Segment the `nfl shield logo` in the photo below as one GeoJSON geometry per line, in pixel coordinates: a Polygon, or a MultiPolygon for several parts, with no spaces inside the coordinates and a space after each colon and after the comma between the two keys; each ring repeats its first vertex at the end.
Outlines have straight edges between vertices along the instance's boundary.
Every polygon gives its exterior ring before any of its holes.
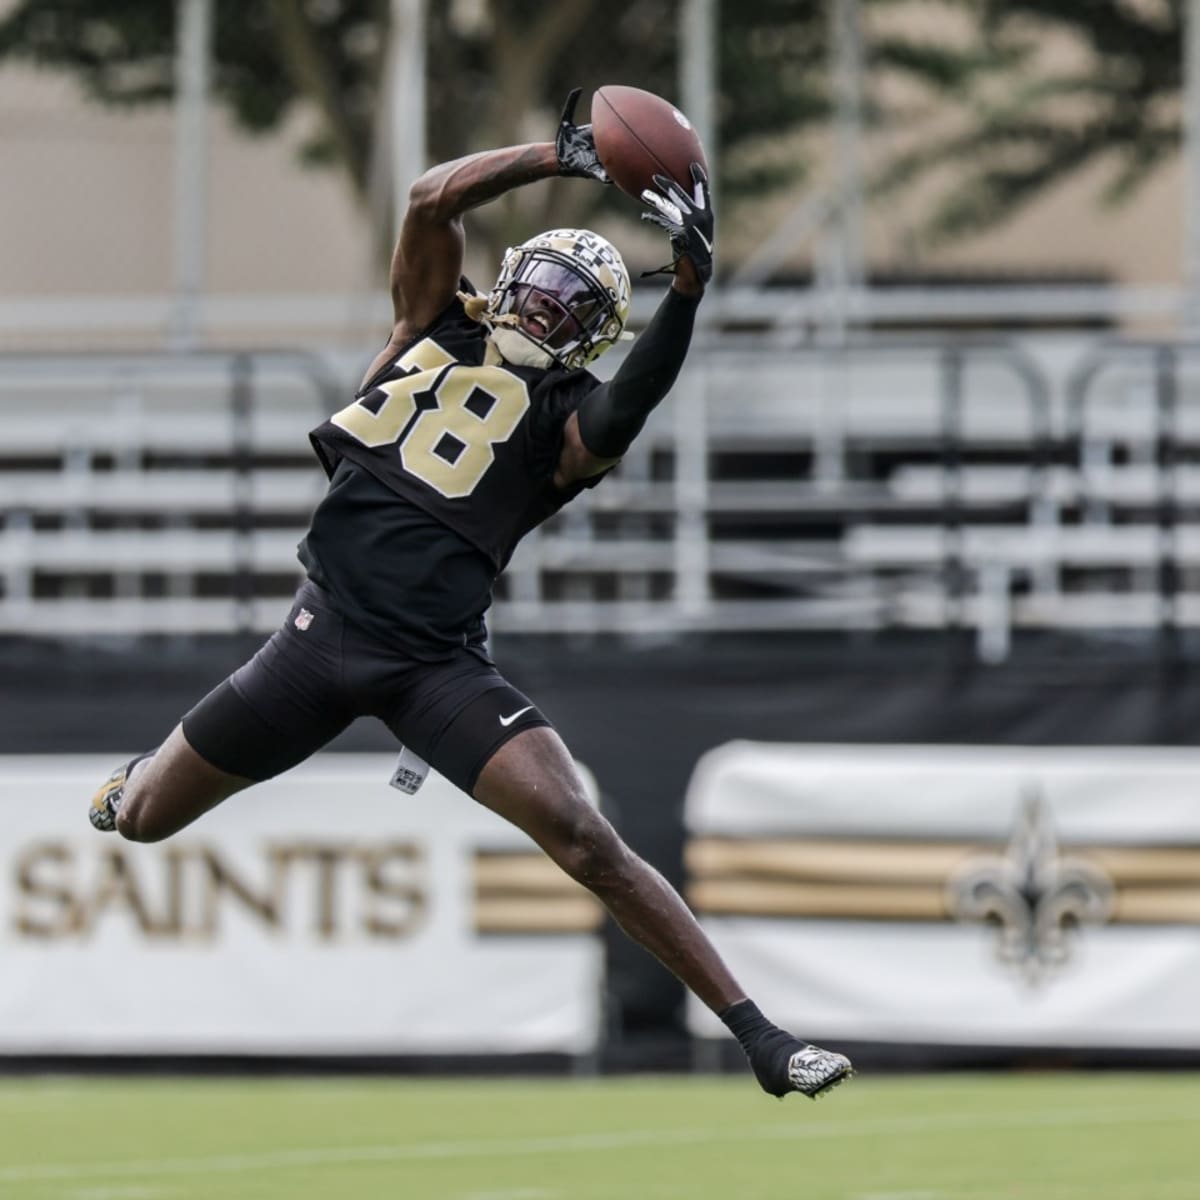
{"type": "Polygon", "coordinates": [[[314,613],[302,607],[294,620],[294,625],[296,629],[302,632],[309,629],[314,619],[314,613]]]}

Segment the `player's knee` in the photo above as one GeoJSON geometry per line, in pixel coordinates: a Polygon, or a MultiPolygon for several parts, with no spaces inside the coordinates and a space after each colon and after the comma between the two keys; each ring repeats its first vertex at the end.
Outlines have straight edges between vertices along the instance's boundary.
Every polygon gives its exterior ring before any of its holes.
{"type": "Polygon", "coordinates": [[[596,893],[620,884],[630,853],[609,822],[589,807],[573,822],[559,857],[559,865],[576,881],[596,893]]]}
{"type": "Polygon", "coordinates": [[[150,843],[164,840],[172,831],[172,827],[155,813],[162,811],[162,805],[155,805],[153,792],[143,787],[129,793],[123,797],[116,816],[116,829],[123,838],[135,842],[150,843]]]}
{"type": "Polygon", "coordinates": [[[161,839],[155,835],[152,821],[147,819],[144,807],[131,802],[123,802],[117,812],[116,819],[116,828],[121,837],[134,842],[152,842],[161,839]]]}

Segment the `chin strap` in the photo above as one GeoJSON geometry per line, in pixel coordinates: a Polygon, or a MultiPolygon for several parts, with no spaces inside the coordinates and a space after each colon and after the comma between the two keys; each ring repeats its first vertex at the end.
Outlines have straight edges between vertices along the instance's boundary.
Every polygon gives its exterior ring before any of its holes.
{"type": "Polygon", "coordinates": [[[456,294],[458,299],[462,304],[465,312],[468,317],[483,324],[489,301],[488,297],[480,294],[470,294],[460,290],[456,294]]]}
{"type": "MultiPolygon", "coordinates": [[[[548,352],[517,331],[520,323],[516,314],[510,313],[493,316],[488,313],[490,297],[479,294],[470,294],[460,290],[456,293],[465,313],[469,318],[489,327],[491,334],[489,341],[489,348],[495,347],[505,360],[515,364],[544,369],[551,367],[557,360],[548,352]]],[[[617,341],[631,341],[635,336],[627,330],[623,330],[618,336],[617,341]]],[[[664,273],[669,273],[664,267],[664,273]]]]}
{"type": "Polygon", "coordinates": [[[488,343],[494,346],[503,358],[511,364],[540,369],[548,369],[555,365],[555,359],[545,350],[536,344],[515,328],[493,326],[488,343]]]}
{"type": "Polygon", "coordinates": [[[488,327],[490,331],[484,365],[494,365],[501,359],[517,365],[541,369],[548,369],[555,364],[555,358],[518,330],[520,322],[516,314],[508,313],[494,316],[488,313],[489,297],[460,291],[456,294],[468,317],[488,327]]]}

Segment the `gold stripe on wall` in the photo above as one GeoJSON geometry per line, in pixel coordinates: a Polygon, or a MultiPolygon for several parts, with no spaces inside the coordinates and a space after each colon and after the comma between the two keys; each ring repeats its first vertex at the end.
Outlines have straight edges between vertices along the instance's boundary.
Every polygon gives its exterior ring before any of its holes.
{"type": "Polygon", "coordinates": [[[591,933],[600,928],[603,916],[600,906],[588,894],[580,896],[562,897],[552,899],[487,896],[477,898],[474,912],[476,932],[482,934],[548,934],[591,933]]]}
{"type": "Polygon", "coordinates": [[[1063,853],[1077,855],[1101,867],[1117,884],[1122,886],[1140,882],[1178,881],[1200,887],[1200,848],[1088,847],[1077,850],[1066,848],[1063,853]]]}
{"type": "Polygon", "coordinates": [[[1139,887],[1118,889],[1112,921],[1126,923],[1182,924],[1200,923],[1200,886],[1167,888],[1163,887],[1139,887]]]}
{"type": "Polygon", "coordinates": [[[513,852],[476,851],[473,862],[474,928],[478,934],[562,934],[595,932],[603,923],[603,909],[593,895],[568,876],[544,854],[533,852],[513,852]]]}
{"type": "Polygon", "coordinates": [[[784,882],[753,879],[695,881],[687,890],[688,900],[699,912],[710,915],[744,915],[881,919],[941,920],[947,917],[941,885],[848,885],[837,883],[784,882]]]}
{"type": "MultiPolygon", "coordinates": [[[[958,868],[981,858],[1002,859],[1004,844],[962,841],[951,843],[806,838],[744,839],[706,837],[693,839],[684,850],[690,881],[685,891],[692,906],[704,915],[937,921],[951,919],[946,906],[946,886],[958,868]]],[[[1116,888],[1114,923],[1200,924],[1200,847],[1093,847],[1062,845],[1060,856],[1088,861],[1102,870],[1116,888]]]]}
{"type": "Polygon", "coordinates": [[[684,860],[690,873],[699,878],[726,875],[767,875],[833,880],[865,880],[875,882],[941,882],[966,859],[991,849],[982,843],[956,843],[952,844],[813,839],[737,840],[718,838],[697,838],[687,844],[684,860]]]}
{"type": "Polygon", "coordinates": [[[503,855],[488,853],[476,855],[474,865],[474,883],[476,890],[484,888],[496,889],[511,888],[523,891],[554,892],[583,890],[544,854],[524,853],[503,855]]]}

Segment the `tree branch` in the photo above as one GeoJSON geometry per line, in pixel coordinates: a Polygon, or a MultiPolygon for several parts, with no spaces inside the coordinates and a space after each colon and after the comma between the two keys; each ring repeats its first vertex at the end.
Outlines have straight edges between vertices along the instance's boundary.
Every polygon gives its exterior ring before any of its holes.
{"type": "Polygon", "coordinates": [[[302,11],[299,0],[269,0],[273,20],[279,34],[285,63],[296,90],[314,103],[324,119],[330,139],[352,182],[356,198],[364,205],[367,201],[367,164],[358,140],[341,104],[336,82],[323,56],[313,25],[302,11]]]}

